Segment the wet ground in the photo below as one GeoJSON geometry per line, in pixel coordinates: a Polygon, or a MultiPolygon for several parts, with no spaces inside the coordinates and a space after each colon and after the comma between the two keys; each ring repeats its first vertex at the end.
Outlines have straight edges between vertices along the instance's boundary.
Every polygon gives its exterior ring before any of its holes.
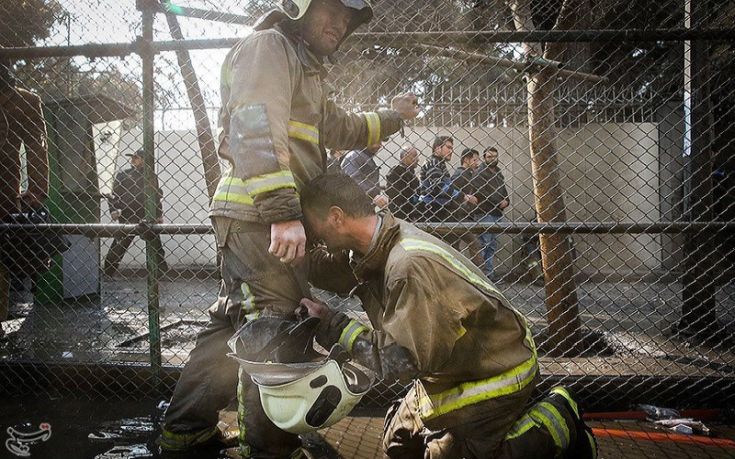
{"type": "MultiPolygon", "coordinates": [[[[597,390],[605,391],[622,378],[630,382],[636,396],[648,396],[671,390],[673,377],[706,382],[696,386],[687,383],[673,395],[682,406],[691,407],[693,397],[709,390],[708,396],[731,404],[735,397],[735,354],[730,343],[708,344],[672,334],[670,326],[678,321],[681,304],[681,285],[676,283],[580,283],[578,290],[581,318],[585,332],[585,354],[578,358],[553,358],[546,355],[544,294],[541,286],[499,282],[499,288],[528,317],[541,350],[541,374],[560,377],[572,382],[581,378],[597,383],[597,390]],[[724,388],[722,392],[712,393],[712,387],[724,388]]],[[[130,365],[149,362],[148,321],[145,278],[104,280],[101,298],[54,305],[33,305],[28,294],[16,294],[10,321],[2,324],[8,335],[0,341],[0,363],[35,362],[43,365],[72,364],[80,368],[97,368],[102,364],[130,365]]],[[[13,369],[17,374],[0,374],[0,381],[15,381],[20,397],[0,400],[0,457],[13,457],[4,441],[10,440],[9,427],[38,441],[28,448],[34,458],[117,458],[154,457],[157,427],[161,412],[157,400],[133,400],[125,393],[119,394],[122,400],[80,401],[73,385],[56,391],[53,387],[32,395],[24,389],[29,375],[13,369]],[[43,398],[58,392],[58,399],[43,398]]],[[[180,367],[185,361],[197,335],[207,321],[206,309],[215,301],[219,284],[214,279],[182,278],[173,275],[161,283],[162,360],[167,367],[180,367]]],[[[664,442],[637,438],[601,437],[602,457],[617,458],[649,457],[674,458],[724,457],[735,458],[735,449],[680,441],[664,442]]],[[[351,417],[322,433],[330,452],[345,458],[377,458],[382,417],[351,417]]],[[[735,285],[730,284],[717,289],[718,318],[725,327],[731,327],[735,319],[735,285]]],[[[331,305],[363,318],[357,302],[327,298],[331,305]]],[[[397,395],[402,387],[383,387],[377,405],[397,395]]],[[[652,428],[648,424],[622,423],[623,430],[646,431],[652,428]]],[[[733,430],[725,427],[718,431],[726,438],[733,438],[733,430]]],[[[602,423],[595,426],[620,431],[618,423],[612,428],[602,423]]],[[[199,456],[218,457],[216,453],[199,456]]]]}
{"type": "MultiPolygon", "coordinates": [[[[0,458],[14,458],[24,451],[34,458],[113,459],[153,458],[160,457],[155,441],[159,433],[158,426],[162,411],[157,400],[131,400],[105,401],[64,399],[24,398],[0,400],[0,426],[4,448],[0,447],[0,458]]],[[[687,458],[735,458],[735,429],[717,421],[708,421],[707,425],[711,430],[711,437],[679,435],[642,421],[590,421],[600,445],[600,459],[662,458],[670,459],[687,458]]],[[[333,426],[309,437],[310,451],[315,458],[324,459],[380,458],[380,438],[383,420],[381,416],[347,418],[333,426]]],[[[176,458],[211,459],[228,457],[219,447],[206,452],[189,452],[176,458]]]]}
{"type": "MultiPolygon", "coordinates": [[[[29,294],[16,294],[17,302],[11,306],[11,320],[2,324],[8,336],[0,342],[0,360],[39,360],[45,362],[78,363],[117,363],[148,362],[149,356],[146,281],[139,278],[106,280],[101,287],[101,298],[83,301],[69,301],[59,305],[32,305],[29,294]]],[[[681,306],[681,285],[677,283],[641,283],[581,283],[578,288],[580,316],[585,333],[584,357],[616,357],[618,366],[627,362],[644,362],[648,373],[656,374],[658,370],[671,374],[733,375],[735,357],[729,343],[710,345],[673,335],[671,329],[679,318],[681,306]]],[[[173,275],[160,283],[162,360],[165,364],[180,365],[185,362],[197,334],[207,321],[206,309],[217,299],[218,283],[215,279],[181,278],[173,275]]],[[[537,343],[544,355],[549,349],[545,339],[546,325],[543,288],[535,285],[499,282],[498,286],[516,307],[530,320],[537,343]]],[[[732,333],[735,322],[735,283],[717,289],[718,317],[724,329],[732,333]]],[[[363,318],[357,301],[346,301],[323,295],[332,305],[363,318]]],[[[595,370],[588,365],[578,370],[587,372],[595,370]]],[[[566,371],[576,372],[574,365],[566,371]]]]}

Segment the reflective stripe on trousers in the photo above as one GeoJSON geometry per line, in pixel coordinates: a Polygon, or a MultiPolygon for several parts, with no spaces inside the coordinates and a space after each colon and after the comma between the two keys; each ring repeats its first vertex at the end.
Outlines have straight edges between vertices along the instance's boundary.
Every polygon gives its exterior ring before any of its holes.
{"type": "Polygon", "coordinates": [[[164,450],[175,451],[182,451],[207,441],[213,437],[217,432],[217,427],[212,428],[208,428],[198,432],[190,433],[176,433],[163,429],[160,438],[160,445],[164,450]]]}
{"type": "Polygon", "coordinates": [[[510,431],[505,435],[505,440],[509,441],[520,437],[534,427],[544,429],[551,435],[558,454],[566,450],[570,443],[570,434],[569,427],[564,417],[556,406],[546,401],[543,401],[536,404],[514,424],[510,431]]]}

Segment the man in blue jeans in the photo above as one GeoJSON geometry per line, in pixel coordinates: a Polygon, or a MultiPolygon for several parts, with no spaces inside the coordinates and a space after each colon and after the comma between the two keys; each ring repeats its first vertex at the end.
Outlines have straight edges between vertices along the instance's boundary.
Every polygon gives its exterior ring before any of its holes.
{"type": "MultiPolygon", "coordinates": [[[[473,184],[478,200],[478,221],[484,223],[494,223],[502,220],[503,212],[509,205],[509,197],[504,181],[504,177],[498,166],[498,150],[494,147],[489,147],[484,150],[484,164],[472,179],[477,182],[473,184]]],[[[497,233],[487,232],[480,235],[480,240],[483,246],[483,253],[485,264],[483,271],[487,277],[492,279],[494,269],[493,258],[497,248],[497,233]]]]}

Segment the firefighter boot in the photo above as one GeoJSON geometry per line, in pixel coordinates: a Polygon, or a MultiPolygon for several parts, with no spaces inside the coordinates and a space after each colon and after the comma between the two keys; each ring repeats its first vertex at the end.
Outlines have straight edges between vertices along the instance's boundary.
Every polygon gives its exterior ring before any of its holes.
{"type": "Polygon", "coordinates": [[[598,455],[598,449],[596,440],[590,427],[585,424],[582,418],[582,412],[573,398],[567,389],[558,385],[550,391],[550,398],[561,401],[574,420],[574,426],[576,433],[572,442],[563,456],[566,459],[597,459],[598,455]]]}

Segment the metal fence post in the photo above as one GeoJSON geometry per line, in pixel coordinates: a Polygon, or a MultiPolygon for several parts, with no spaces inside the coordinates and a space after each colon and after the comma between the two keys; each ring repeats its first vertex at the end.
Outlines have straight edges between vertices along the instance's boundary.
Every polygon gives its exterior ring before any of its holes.
{"type": "MultiPolygon", "coordinates": [[[[153,222],[157,221],[158,195],[158,187],[155,171],[154,136],[154,64],[155,53],[152,48],[153,34],[154,11],[146,1],[140,1],[137,6],[142,13],[142,24],[143,34],[140,43],[140,53],[142,61],[143,107],[143,145],[145,156],[144,170],[145,182],[145,213],[146,221],[153,222]]],[[[153,387],[159,387],[162,361],[161,352],[159,294],[160,262],[159,258],[160,248],[160,239],[148,237],[146,241],[147,287],[149,329],[149,345],[153,387]]]]}

